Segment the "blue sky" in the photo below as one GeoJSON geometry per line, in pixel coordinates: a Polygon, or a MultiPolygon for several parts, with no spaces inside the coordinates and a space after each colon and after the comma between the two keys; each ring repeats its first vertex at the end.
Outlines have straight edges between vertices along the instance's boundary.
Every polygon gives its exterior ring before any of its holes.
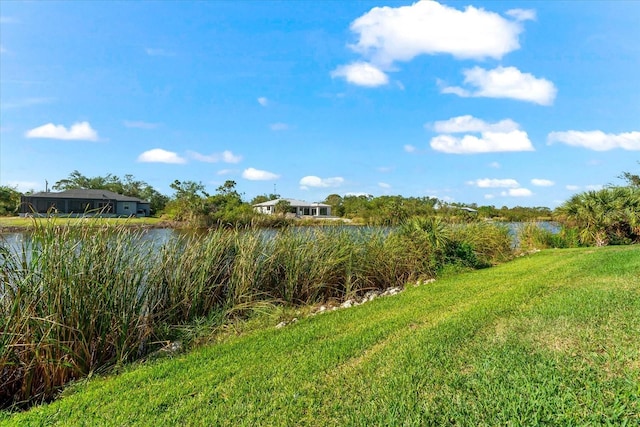
{"type": "Polygon", "coordinates": [[[200,181],[212,192],[227,179],[236,181],[247,202],[256,195],[275,191],[284,196],[318,202],[330,194],[433,196],[445,201],[501,206],[556,206],[575,193],[615,182],[622,171],[639,171],[640,146],[640,1],[454,1],[442,2],[243,1],[0,2],[0,184],[39,191],[77,169],[86,176],[131,174],[171,196],[170,183],[177,179],[200,181]]]}

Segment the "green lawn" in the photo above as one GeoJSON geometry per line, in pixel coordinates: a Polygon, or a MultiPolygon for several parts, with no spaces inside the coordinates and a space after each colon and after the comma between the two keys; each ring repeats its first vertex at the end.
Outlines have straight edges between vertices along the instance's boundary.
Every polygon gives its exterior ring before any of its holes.
{"type": "Polygon", "coordinates": [[[0,425],[181,425],[312,425],[316,426],[423,425],[638,425],[640,421],[640,246],[546,250],[493,268],[450,277],[422,287],[409,286],[398,296],[382,298],[358,307],[306,318],[281,329],[270,328],[232,337],[216,345],[200,348],[191,353],[128,368],[118,376],[96,377],[73,387],[61,400],[13,416],[0,415],[0,425]]]}
{"type": "Polygon", "coordinates": [[[14,228],[27,229],[32,227],[37,223],[49,221],[54,221],[59,225],[86,225],[87,222],[101,225],[104,224],[111,224],[113,225],[122,224],[142,226],[144,225],[151,226],[160,224],[164,221],[159,218],[148,217],[138,218],[66,218],[62,217],[58,218],[26,218],[14,216],[10,217],[0,217],[0,232],[4,228],[14,228]]]}

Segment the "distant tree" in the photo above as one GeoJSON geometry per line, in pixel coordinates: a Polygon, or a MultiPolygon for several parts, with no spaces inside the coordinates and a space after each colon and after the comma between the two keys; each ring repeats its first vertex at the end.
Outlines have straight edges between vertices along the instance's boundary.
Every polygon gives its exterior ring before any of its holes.
{"type": "Polygon", "coordinates": [[[169,201],[169,197],[159,192],[151,186],[146,186],[140,193],[139,198],[143,200],[149,201],[150,205],[151,214],[154,215],[161,213],[169,201]]]}
{"type": "Polygon", "coordinates": [[[291,204],[289,201],[282,199],[284,200],[279,200],[274,207],[274,212],[277,214],[283,215],[283,216],[291,210],[291,204]]]}
{"type": "Polygon", "coordinates": [[[267,196],[263,194],[264,195],[258,195],[253,198],[250,203],[251,205],[255,205],[257,204],[266,202],[270,200],[267,196]]]}
{"type": "Polygon", "coordinates": [[[206,198],[207,223],[210,225],[237,225],[249,223],[253,215],[253,211],[250,205],[243,202],[241,194],[236,189],[236,182],[228,179],[224,184],[218,187],[215,194],[206,198]]]}
{"type": "Polygon", "coordinates": [[[499,216],[497,210],[494,205],[490,205],[488,206],[482,206],[478,207],[478,217],[483,218],[493,218],[499,216]]]}
{"type": "Polygon", "coordinates": [[[62,191],[72,189],[88,189],[95,188],[91,186],[90,179],[83,175],[77,170],[73,170],[67,178],[57,181],[52,187],[53,190],[60,190],[62,191]]]}
{"type": "Polygon", "coordinates": [[[204,185],[200,182],[175,180],[170,186],[174,191],[174,195],[166,207],[166,213],[173,219],[179,221],[183,221],[195,223],[199,223],[203,218],[206,213],[204,199],[209,196],[205,191],[204,185]]]}
{"type": "Polygon", "coordinates": [[[370,203],[374,196],[368,195],[347,195],[343,197],[342,204],[344,208],[344,216],[350,218],[361,218],[367,221],[370,215],[371,208],[370,203]]]}
{"type": "Polygon", "coordinates": [[[627,182],[629,186],[636,187],[640,187],[640,175],[636,174],[632,174],[631,172],[623,172],[621,176],[618,177],[627,181],[627,182]]]}
{"type": "Polygon", "coordinates": [[[0,216],[9,216],[14,215],[17,213],[21,200],[21,193],[16,190],[18,189],[7,186],[0,186],[0,216]]]}
{"type": "Polygon", "coordinates": [[[282,197],[278,194],[274,194],[273,193],[269,194],[263,194],[255,196],[251,201],[250,204],[253,205],[265,202],[267,201],[280,199],[282,197]]]}
{"type": "Polygon", "coordinates": [[[151,213],[154,214],[161,212],[169,201],[169,197],[160,193],[150,185],[143,181],[135,179],[133,175],[129,174],[126,174],[123,180],[116,179],[112,191],[129,196],[138,198],[144,200],[149,201],[151,213]]]}
{"type": "Polygon", "coordinates": [[[324,203],[330,205],[332,214],[340,217],[344,216],[345,210],[343,204],[343,199],[340,195],[336,194],[331,194],[325,198],[324,203]]]}
{"type": "Polygon", "coordinates": [[[223,184],[216,189],[217,193],[223,196],[228,196],[236,198],[240,198],[240,194],[237,192],[236,188],[237,184],[235,181],[231,180],[226,180],[223,184]]]}

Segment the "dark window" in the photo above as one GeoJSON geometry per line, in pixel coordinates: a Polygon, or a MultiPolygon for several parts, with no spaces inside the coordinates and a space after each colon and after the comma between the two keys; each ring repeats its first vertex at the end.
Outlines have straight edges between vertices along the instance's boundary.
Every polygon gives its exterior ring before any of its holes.
{"type": "Polygon", "coordinates": [[[93,203],[92,201],[88,200],[69,200],[68,203],[69,211],[72,212],[79,213],[86,212],[93,209],[94,208],[93,203]]]}
{"type": "Polygon", "coordinates": [[[111,203],[107,202],[98,202],[97,205],[97,210],[98,208],[100,212],[104,213],[108,213],[112,212],[112,207],[111,203]]]}
{"type": "Polygon", "coordinates": [[[54,211],[53,212],[57,211],[56,202],[55,200],[48,200],[44,199],[46,200],[36,200],[36,207],[37,212],[42,213],[46,213],[50,211],[54,211]]]}
{"type": "Polygon", "coordinates": [[[327,214],[327,208],[323,208],[325,207],[321,208],[320,209],[320,215],[322,215],[326,216],[327,214]]]}

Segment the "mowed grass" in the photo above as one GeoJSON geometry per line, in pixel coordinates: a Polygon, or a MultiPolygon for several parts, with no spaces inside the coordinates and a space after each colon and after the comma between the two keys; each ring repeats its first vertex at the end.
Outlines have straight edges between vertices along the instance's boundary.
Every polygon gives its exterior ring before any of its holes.
{"type": "Polygon", "coordinates": [[[99,218],[95,217],[77,218],[56,217],[48,218],[27,218],[14,216],[12,217],[0,217],[0,232],[4,228],[30,229],[48,222],[54,221],[57,225],[64,226],[85,226],[89,225],[100,226],[107,224],[114,225],[149,226],[160,225],[164,220],[160,218],[149,217],[111,218],[99,218]]]}
{"type": "Polygon", "coordinates": [[[0,425],[234,425],[356,426],[375,425],[638,425],[640,421],[640,247],[618,247],[548,250],[488,269],[448,277],[420,287],[409,286],[398,296],[381,298],[361,306],[306,318],[280,329],[270,328],[232,337],[184,355],[130,367],[121,374],[87,380],[71,388],[59,401],[21,413],[0,415],[0,425]]]}

